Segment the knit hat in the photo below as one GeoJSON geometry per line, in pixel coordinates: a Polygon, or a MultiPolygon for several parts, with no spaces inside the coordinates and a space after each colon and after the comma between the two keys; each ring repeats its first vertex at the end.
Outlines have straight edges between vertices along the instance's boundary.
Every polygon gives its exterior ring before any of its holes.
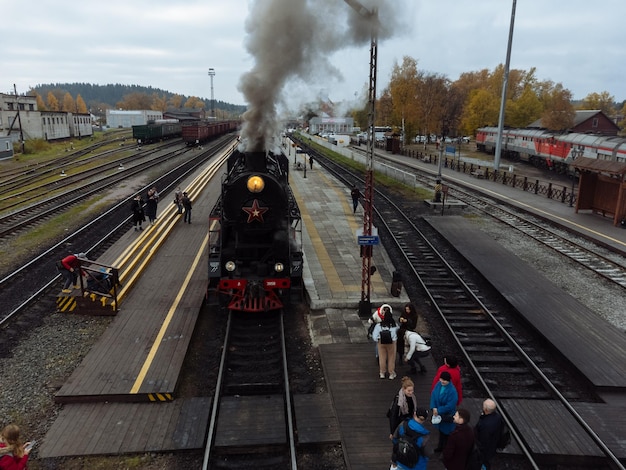
{"type": "Polygon", "coordinates": [[[418,417],[423,417],[421,418],[427,419],[429,415],[429,410],[427,409],[421,408],[417,408],[415,411],[415,415],[418,417]]]}
{"type": "Polygon", "coordinates": [[[451,381],[451,376],[449,372],[447,371],[443,371],[440,375],[440,379],[446,380],[447,381],[451,381]]]}

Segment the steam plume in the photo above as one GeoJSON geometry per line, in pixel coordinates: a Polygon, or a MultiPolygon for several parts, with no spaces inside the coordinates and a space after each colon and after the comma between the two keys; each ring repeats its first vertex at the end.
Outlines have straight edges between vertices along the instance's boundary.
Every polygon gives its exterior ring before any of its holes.
{"type": "MultiPolygon", "coordinates": [[[[305,82],[326,85],[332,79],[342,79],[339,70],[330,63],[327,56],[343,48],[358,45],[369,45],[373,24],[341,0],[255,0],[251,5],[250,14],[246,21],[246,48],[256,61],[253,68],[242,76],[239,83],[239,88],[248,103],[248,108],[243,117],[242,139],[247,151],[272,150],[274,138],[277,134],[277,105],[281,100],[282,91],[291,79],[300,79],[305,82]]],[[[404,29],[400,22],[405,16],[400,14],[406,0],[360,0],[369,11],[377,7],[379,16],[378,39],[383,40],[404,29]]]]}

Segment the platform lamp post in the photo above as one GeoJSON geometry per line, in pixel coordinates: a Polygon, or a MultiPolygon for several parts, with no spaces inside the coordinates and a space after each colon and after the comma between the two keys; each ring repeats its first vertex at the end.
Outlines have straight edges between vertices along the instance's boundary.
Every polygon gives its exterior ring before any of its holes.
{"type": "MultiPolygon", "coordinates": [[[[572,182],[570,195],[569,200],[569,207],[573,207],[574,196],[575,192],[575,188],[576,176],[578,175],[578,171],[576,169],[573,176],[572,174],[572,182]]],[[[579,157],[583,155],[583,150],[581,149],[572,149],[571,153],[572,157],[572,161],[579,157]]]]}
{"type": "Polygon", "coordinates": [[[448,122],[447,118],[442,118],[442,130],[439,156],[438,165],[438,171],[435,186],[434,202],[438,203],[441,202],[442,182],[442,164],[444,152],[445,139],[448,132],[448,122]]]}
{"type": "MultiPolygon", "coordinates": [[[[373,187],[373,171],[375,128],[376,76],[377,78],[377,46],[378,38],[377,31],[379,26],[378,11],[376,7],[370,10],[365,7],[357,0],[343,0],[370,23],[371,31],[370,58],[370,66],[368,96],[368,142],[365,189],[364,200],[363,237],[372,237],[373,219],[373,198],[374,194],[373,187]]],[[[375,269],[372,265],[373,245],[368,245],[361,246],[362,272],[361,299],[359,305],[359,316],[368,317],[371,313],[371,277],[375,269]]]]}
{"type": "Polygon", "coordinates": [[[214,121],[215,119],[214,98],[214,96],[213,77],[215,76],[215,69],[213,68],[209,68],[208,74],[210,78],[211,86],[211,116],[214,121]]]}

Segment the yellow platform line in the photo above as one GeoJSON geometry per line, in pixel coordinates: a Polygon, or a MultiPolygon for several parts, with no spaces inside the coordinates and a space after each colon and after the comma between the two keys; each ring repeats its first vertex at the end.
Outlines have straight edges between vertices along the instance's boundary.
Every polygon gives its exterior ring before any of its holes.
{"type": "MultiPolygon", "coordinates": [[[[317,257],[322,266],[330,288],[333,294],[340,294],[346,292],[361,292],[361,283],[344,284],[336,270],[333,262],[318,231],[311,215],[308,210],[304,199],[296,185],[292,184],[291,187],[299,206],[303,222],[305,225],[317,257]]],[[[351,200],[349,204],[346,193],[334,184],[324,173],[316,172],[316,176],[322,178],[326,186],[332,189],[337,200],[341,201],[346,220],[354,236],[354,243],[355,255],[360,261],[359,254],[359,248],[356,242],[356,230],[362,226],[352,214],[351,200]]],[[[371,277],[372,285],[372,292],[378,290],[382,292],[386,291],[384,283],[378,272],[371,277]]],[[[353,268],[360,270],[361,266],[360,264],[353,268]]]]}
{"type": "Polygon", "coordinates": [[[160,330],[142,367],[130,392],[132,394],[137,394],[157,353],[167,329],[186,290],[191,280],[192,276],[204,253],[208,243],[208,233],[204,239],[202,245],[197,253],[193,263],[170,308],[161,326],[160,330]]]}

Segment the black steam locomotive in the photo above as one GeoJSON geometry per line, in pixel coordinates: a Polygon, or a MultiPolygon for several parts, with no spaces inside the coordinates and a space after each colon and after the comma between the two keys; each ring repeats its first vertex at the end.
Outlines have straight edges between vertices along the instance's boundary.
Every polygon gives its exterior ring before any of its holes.
{"type": "Polygon", "coordinates": [[[249,312],[260,312],[279,309],[294,296],[302,296],[302,285],[301,215],[288,181],[288,160],[285,155],[268,152],[244,152],[234,151],[227,161],[227,173],[222,183],[221,195],[211,213],[209,233],[209,281],[208,296],[217,296],[228,309],[249,312]]]}

